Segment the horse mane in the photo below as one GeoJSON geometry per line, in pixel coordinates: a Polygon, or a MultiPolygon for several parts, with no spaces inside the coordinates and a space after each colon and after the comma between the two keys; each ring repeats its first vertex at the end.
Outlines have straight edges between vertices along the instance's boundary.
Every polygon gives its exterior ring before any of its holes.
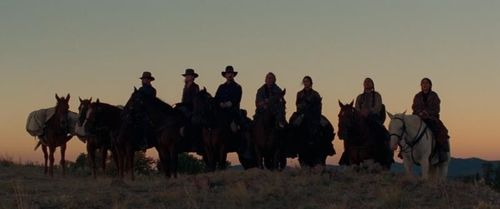
{"type": "Polygon", "coordinates": [[[90,104],[93,105],[98,105],[105,109],[114,111],[115,112],[121,112],[121,109],[119,107],[106,103],[98,102],[94,102],[90,104]]]}
{"type": "Polygon", "coordinates": [[[155,107],[160,109],[160,111],[167,114],[174,110],[174,108],[169,104],[165,102],[159,98],[155,97],[154,99],[153,97],[153,103],[151,104],[155,105],[155,107]]]}

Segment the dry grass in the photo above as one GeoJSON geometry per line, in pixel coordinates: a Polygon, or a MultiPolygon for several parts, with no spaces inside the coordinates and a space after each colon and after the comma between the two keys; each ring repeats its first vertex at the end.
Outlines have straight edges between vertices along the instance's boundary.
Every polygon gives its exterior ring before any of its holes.
{"type": "Polygon", "coordinates": [[[34,166],[9,165],[0,167],[0,209],[17,208],[21,209],[42,208],[60,209],[67,208],[110,208],[114,209],[137,208],[155,208],[223,209],[227,208],[250,209],[258,208],[275,209],[305,209],[328,208],[336,209],[367,208],[466,208],[475,209],[500,208],[500,194],[496,193],[484,186],[455,182],[439,183],[425,182],[390,173],[356,172],[352,169],[332,170],[324,171],[320,169],[307,170],[291,169],[281,172],[271,172],[258,170],[242,171],[229,171],[193,176],[182,176],[177,179],[167,180],[160,176],[146,177],[141,175],[135,182],[118,180],[108,177],[102,177],[96,180],[89,177],[71,176],[62,177],[58,175],[53,179],[44,176],[41,168],[34,166]]]}

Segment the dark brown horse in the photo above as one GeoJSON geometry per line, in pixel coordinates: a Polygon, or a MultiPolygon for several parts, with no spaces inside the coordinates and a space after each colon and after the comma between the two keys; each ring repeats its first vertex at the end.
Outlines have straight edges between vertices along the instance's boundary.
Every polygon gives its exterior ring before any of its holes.
{"type": "Polygon", "coordinates": [[[132,180],[134,179],[133,162],[135,152],[139,150],[136,142],[142,138],[147,138],[148,142],[148,148],[155,147],[158,152],[160,158],[161,166],[167,177],[177,177],[177,163],[179,150],[178,146],[181,139],[181,129],[185,123],[182,112],[176,110],[166,103],[155,97],[151,97],[143,94],[135,88],[122,114],[123,120],[119,135],[117,139],[117,151],[119,158],[120,175],[123,177],[125,171],[130,172],[132,180]]]}
{"type": "Polygon", "coordinates": [[[287,124],[285,116],[285,109],[286,102],[284,98],[286,91],[285,89],[280,95],[273,96],[269,100],[269,108],[258,110],[255,116],[253,127],[253,143],[255,146],[255,150],[258,166],[263,169],[266,168],[272,170],[276,169],[283,170],[286,166],[286,158],[283,152],[286,134],[285,134],[287,124]]]}
{"type": "Polygon", "coordinates": [[[60,163],[63,171],[63,175],[65,175],[65,159],[66,143],[74,136],[70,134],[68,116],[70,95],[68,94],[66,98],[60,97],[56,94],[57,103],[55,109],[55,114],[46,122],[46,126],[44,129],[44,135],[39,136],[42,149],[44,154],[45,166],[45,173],[53,177],[54,159],[54,153],[57,147],[62,147],[60,148],[61,154],[61,159],[60,163]],[[49,160],[50,164],[47,164],[49,160]]]}
{"type": "Polygon", "coordinates": [[[202,138],[205,150],[204,153],[203,152],[207,171],[214,171],[217,169],[224,169],[226,166],[227,154],[229,151],[229,142],[236,134],[231,129],[229,116],[224,112],[221,109],[216,103],[215,99],[208,93],[206,89],[202,89],[194,99],[193,112],[194,115],[197,119],[202,128],[202,138]]]}
{"type": "MultiPolygon", "coordinates": [[[[91,103],[91,99],[87,100],[80,100],[79,115],[79,126],[83,127],[85,136],[82,137],[86,139],[87,147],[87,151],[94,178],[97,178],[96,154],[97,149],[101,152],[101,166],[104,172],[106,169],[106,163],[108,155],[108,150],[114,152],[111,146],[112,137],[116,137],[120,123],[120,119],[121,109],[105,103],[101,103],[98,98],[96,102],[91,103]]],[[[117,159],[115,153],[112,156],[117,164],[117,159]]]]}
{"type": "Polygon", "coordinates": [[[293,120],[298,120],[292,116],[288,130],[288,140],[287,147],[291,150],[287,152],[297,155],[301,167],[308,167],[310,168],[318,166],[325,166],[327,157],[332,156],[336,154],[332,142],[335,138],[335,134],[333,126],[325,116],[321,115],[319,123],[315,122],[309,113],[295,113],[298,114],[302,114],[302,121],[299,123],[293,120]]]}
{"type": "Polygon", "coordinates": [[[162,170],[167,178],[173,177],[177,178],[177,169],[178,155],[181,151],[183,147],[181,145],[182,133],[181,133],[187,122],[184,114],[179,109],[175,109],[170,105],[157,98],[147,97],[143,96],[141,103],[146,116],[152,125],[156,140],[155,147],[159,155],[162,170]]]}
{"type": "Polygon", "coordinates": [[[339,118],[339,138],[344,140],[344,152],[339,163],[341,165],[358,165],[366,160],[372,160],[376,163],[378,163],[384,168],[389,169],[393,161],[390,150],[389,150],[387,133],[381,125],[380,126],[370,125],[372,124],[367,117],[363,117],[360,112],[353,107],[353,102],[345,105],[339,101],[339,105],[341,109],[338,116],[339,118]]]}
{"type": "Polygon", "coordinates": [[[207,171],[215,171],[218,167],[222,169],[224,166],[227,156],[224,139],[222,135],[225,130],[222,130],[223,122],[219,116],[220,114],[220,108],[216,104],[215,100],[206,89],[202,89],[193,100],[193,112],[194,116],[197,120],[198,124],[200,124],[202,132],[202,139],[204,148],[203,157],[205,161],[207,171]]]}

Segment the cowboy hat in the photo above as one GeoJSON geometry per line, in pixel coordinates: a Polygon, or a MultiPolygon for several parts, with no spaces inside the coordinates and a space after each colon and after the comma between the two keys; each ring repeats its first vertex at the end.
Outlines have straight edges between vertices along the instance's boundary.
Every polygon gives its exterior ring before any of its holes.
{"type": "Polygon", "coordinates": [[[227,67],[226,65],[225,71],[221,73],[224,78],[226,74],[229,73],[233,73],[235,77],[238,73],[239,72],[234,71],[234,70],[233,66],[228,65],[227,67]]]}
{"type": "Polygon", "coordinates": [[[190,75],[195,77],[193,78],[197,78],[199,75],[196,73],[195,72],[193,69],[186,69],[184,74],[181,75],[184,76],[184,77],[190,75]]]}
{"type": "Polygon", "coordinates": [[[156,80],[155,79],[150,72],[145,71],[140,78],[141,79],[150,79],[152,81],[156,80]]]}

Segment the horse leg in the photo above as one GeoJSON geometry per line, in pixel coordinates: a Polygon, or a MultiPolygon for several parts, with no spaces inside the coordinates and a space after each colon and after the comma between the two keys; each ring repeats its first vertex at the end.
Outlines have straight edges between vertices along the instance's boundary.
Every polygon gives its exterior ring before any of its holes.
{"type": "Polygon", "coordinates": [[[174,178],[177,178],[177,163],[178,157],[177,153],[175,149],[175,146],[171,146],[169,149],[170,159],[170,168],[172,175],[173,173],[174,178]]]}
{"type": "Polygon", "coordinates": [[[439,180],[443,181],[447,179],[448,175],[448,169],[450,158],[450,154],[448,154],[448,160],[443,162],[438,165],[437,170],[438,168],[438,173],[437,173],[439,180]]]}
{"type": "Polygon", "coordinates": [[[429,178],[429,174],[430,164],[428,158],[422,158],[424,159],[420,161],[420,163],[422,170],[422,179],[427,180],[429,178]]]}
{"type": "Polygon", "coordinates": [[[104,173],[106,170],[106,164],[108,156],[108,149],[104,146],[101,147],[101,153],[102,151],[101,156],[102,158],[101,165],[104,173]]]}
{"type": "Polygon", "coordinates": [[[413,177],[413,163],[410,156],[406,157],[408,156],[405,156],[403,162],[407,176],[413,177]]]}
{"type": "Polygon", "coordinates": [[[215,156],[214,151],[210,144],[207,144],[205,149],[206,157],[206,165],[207,165],[206,169],[208,172],[212,172],[215,171],[215,156]]]}
{"type": "Polygon", "coordinates": [[[432,179],[437,179],[438,175],[437,177],[438,173],[438,166],[433,165],[429,165],[429,177],[432,179]]]}
{"type": "Polygon", "coordinates": [[[281,158],[280,160],[280,154],[278,150],[275,150],[274,152],[273,161],[274,161],[273,163],[274,169],[279,170],[280,170],[280,164],[281,160],[280,162],[281,158]]]}
{"type": "Polygon", "coordinates": [[[64,177],[66,173],[66,169],[65,154],[67,146],[66,143],[62,145],[60,149],[61,157],[60,164],[62,168],[63,175],[64,177]]]}
{"type": "Polygon", "coordinates": [[[221,145],[219,151],[219,155],[218,159],[219,163],[219,169],[222,170],[226,169],[227,167],[227,163],[226,165],[227,159],[227,154],[225,145],[221,145]]]}
{"type": "Polygon", "coordinates": [[[48,157],[47,146],[43,145],[42,144],[42,149],[44,156],[44,174],[47,175],[48,173],[48,157]]]}
{"type": "Polygon", "coordinates": [[[260,169],[264,169],[263,158],[262,153],[258,146],[256,144],[255,146],[255,151],[257,162],[257,164],[260,169]]]}
{"type": "Polygon", "coordinates": [[[117,150],[118,168],[119,175],[123,180],[125,173],[125,167],[126,165],[125,160],[126,158],[124,150],[122,148],[118,148],[115,150],[117,150]]]}
{"type": "Polygon", "coordinates": [[[168,163],[169,159],[165,150],[159,147],[158,146],[157,150],[159,154],[161,166],[162,166],[163,172],[165,176],[167,179],[171,177],[169,165],[168,163]]]}
{"type": "Polygon", "coordinates": [[[92,170],[92,174],[94,178],[94,180],[97,176],[96,173],[96,169],[95,154],[96,150],[93,144],[93,143],[88,142],[87,145],[87,151],[89,159],[89,162],[91,166],[92,170]]]}
{"type": "Polygon", "coordinates": [[[111,154],[114,162],[117,169],[119,169],[119,162],[117,154],[115,149],[111,148],[111,154]]]}
{"type": "Polygon", "coordinates": [[[54,153],[56,149],[56,147],[54,146],[49,146],[49,176],[52,177],[53,177],[54,159],[55,161],[54,157],[54,153]]]}
{"type": "Polygon", "coordinates": [[[127,154],[128,160],[128,169],[126,169],[130,172],[131,180],[133,181],[135,180],[134,171],[134,164],[135,152],[133,150],[129,150],[127,154]]]}
{"type": "Polygon", "coordinates": [[[125,178],[124,177],[125,159],[124,153],[122,148],[121,150],[120,146],[115,148],[115,152],[117,163],[117,165],[118,173],[121,179],[125,178]]]}

